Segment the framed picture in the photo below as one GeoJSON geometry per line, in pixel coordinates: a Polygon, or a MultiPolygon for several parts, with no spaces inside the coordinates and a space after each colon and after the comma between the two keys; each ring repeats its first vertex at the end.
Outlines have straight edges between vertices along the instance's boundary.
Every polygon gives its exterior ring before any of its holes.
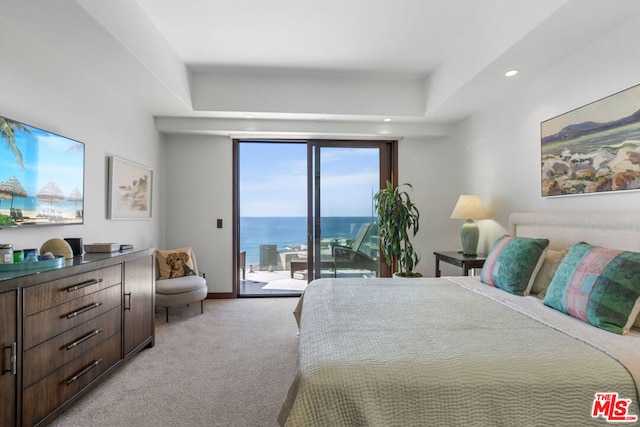
{"type": "Polygon", "coordinates": [[[152,183],[153,171],[145,166],[116,157],[109,157],[109,186],[108,219],[147,219],[151,218],[152,212],[152,183]]]}
{"type": "Polygon", "coordinates": [[[636,190],[640,189],[640,84],[541,123],[541,193],[543,197],[590,194],[636,190]]]}

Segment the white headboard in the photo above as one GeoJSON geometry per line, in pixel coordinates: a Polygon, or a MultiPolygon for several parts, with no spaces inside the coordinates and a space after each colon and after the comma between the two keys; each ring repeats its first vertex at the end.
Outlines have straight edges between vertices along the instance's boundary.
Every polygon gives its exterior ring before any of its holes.
{"type": "Polygon", "coordinates": [[[550,240],[549,248],[554,249],[568,248],[577,242],[582,241],[598,246],[631,251],[640,251],[640,212],[596,212],[592,213],[584,212],[555,212],[553,213],[512,213],[509,218],[509,233],[514,236],[546,238],[550,240]]]}

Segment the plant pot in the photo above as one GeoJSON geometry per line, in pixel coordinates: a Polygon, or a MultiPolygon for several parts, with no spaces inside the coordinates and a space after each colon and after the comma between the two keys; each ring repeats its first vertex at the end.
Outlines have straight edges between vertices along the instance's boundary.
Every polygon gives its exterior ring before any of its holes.
{"type": "Polygon", "coordinates": [[[400,273],[393,273],[393,278],[401,278],[399,279],[406,278],[421,278],[424,276],[420,273],[414,272],[410,274],[412,275],[408,275],[402,276],[398,274],[400,273]]]}

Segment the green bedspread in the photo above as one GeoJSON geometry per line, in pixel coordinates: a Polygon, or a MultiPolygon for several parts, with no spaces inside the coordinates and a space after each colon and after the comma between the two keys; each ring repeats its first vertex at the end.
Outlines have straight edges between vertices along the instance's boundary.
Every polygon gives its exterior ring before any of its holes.
{"type": "Polygon", "coordinates": [[[280,424],[293,427],[330,426],[520,426],[609,425],[604,419],[590,417],[596,392],[617,392],[621,398],[633,399],[628,414],[639,414],[635,382],[623,365],[598,349],[484,296],[460,287],[445,278],[432,279],[323,279],[310,283],[303,298],[297,373],[278,417],[280,424]]]}

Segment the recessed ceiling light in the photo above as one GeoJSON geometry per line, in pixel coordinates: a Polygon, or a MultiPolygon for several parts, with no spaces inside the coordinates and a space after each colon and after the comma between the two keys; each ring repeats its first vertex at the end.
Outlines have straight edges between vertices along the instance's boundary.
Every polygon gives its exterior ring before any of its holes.
{"type": "Polygon", "coordinates": [[[515,69],[514,69],[507,71],[505,74],[506,77],[511,77],[517,75],[519,72],[519,70],[515,69]]]}
{"type": "Polygon", "coordinates": [[[393,119],[389,118],[384,118],[383,121],[385,122],[389,122],[393,119]]]}

